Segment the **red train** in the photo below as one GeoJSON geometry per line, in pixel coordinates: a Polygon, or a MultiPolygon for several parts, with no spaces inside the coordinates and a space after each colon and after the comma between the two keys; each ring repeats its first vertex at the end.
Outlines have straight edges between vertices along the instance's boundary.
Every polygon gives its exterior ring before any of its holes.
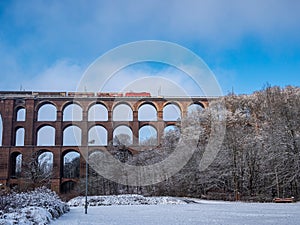
{"type": "Polygon", "coordinates": [[[127,92],[126,94],[125,92],[125,97],[151,97],[151,94],[148,92],[127,92]]]}

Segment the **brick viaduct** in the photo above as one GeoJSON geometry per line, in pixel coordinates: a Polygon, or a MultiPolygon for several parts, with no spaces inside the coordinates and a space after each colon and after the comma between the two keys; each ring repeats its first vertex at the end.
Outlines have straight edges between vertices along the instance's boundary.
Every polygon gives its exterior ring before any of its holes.
{"type": "Polygon", "coordinates": [[[173,119],[168,121],[164,119],[164,109],[168,106],[175,105],[180,112],[180,118],[184,117],[187,113],[188,109],[191,104],[198,104],[205,108],[208,107],[208,99],[204,97],[195,97],[191,98],[183,97],[152,97],[146,93],[137,94],[101,93],[47,92],[34,92],[24,91],[6,92],[2,91],[0,94],[0,123],[2,123],[2,133],[0,133],[0,183],[10,186],[21,185],[25,182],[24,171],[26,170],[25,166],[31,158],[33,153],[41,154],[45,152],[52,153],[53,160],[52,164],[53,166],[51,182],[51,189],[61,194],[63,185],[69,182],[77,182],[79,178],[85,176],[85,160],[79,149],[86,149],[89,153],[97,149],[105,149],[108,144],[112,142],[114,135],[114,130],[121,126],[125,126],[131,130],[133,139],[132,146],[139,146],[139,130],[146,126],[150,126],[156,130],[157,140],[158,144],[163,135],[164,129],[168,126],[178,124],[178,120],[173,119]],[[63,173],[64,159],[69,152],[75,152],[80,154],[79,173],[78,177],[65,177],[63,173]],[[70,127],[76,126],[80,131],[79,144],[70,144],[64,142],[64,132],[70,127]],[[105,143],[92,143],[89,136],[89,132],[95,125],[104,130],[105,138],[105,143]],[[131,113],[131,117],[126,121],[114,119],[115,109],[120,105],[127,107],[131,113]],[[141,109],[144,105],[155,110],[156,118],[150,121],[140,119],[141,109]],[[76,122],[65,117],[67,109],[67,108],[76,106],[80,115],[76,122]],[[102,107],[104,114],[104,119],[91,118],[93,108],[95,116],[97,114],[96,106],[102,107]],[[48,119],[42,118],[40,114],[45,110],[50,112],[51,106],[54,110],[54,116],[48,119]],[[39,134],[44,128],[48,128],[42,132],[45,132],[47,141],[44,144],[39,138],[39,134]],[[19,170],[17,175],[17,159],[21,158],[21,162],[19,170]]]}

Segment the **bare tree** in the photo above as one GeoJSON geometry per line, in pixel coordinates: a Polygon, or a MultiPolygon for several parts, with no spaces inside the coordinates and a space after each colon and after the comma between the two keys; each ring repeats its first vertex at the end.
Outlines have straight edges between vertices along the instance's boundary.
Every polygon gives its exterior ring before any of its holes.
{"type": "Polygon", "coordinates": [[[51,163],[49,159],[50,158],[49,154],[41,154],[40,150],[32,153],[29,159],[25,164],[25,168],[24,174],[27,181],[28,187],[25,188],[33,189],[37,187],[43,187],[41,186],[50,187],[51,183],[52,173],[52,169],[53,165],[51,160],[51,163]]]}

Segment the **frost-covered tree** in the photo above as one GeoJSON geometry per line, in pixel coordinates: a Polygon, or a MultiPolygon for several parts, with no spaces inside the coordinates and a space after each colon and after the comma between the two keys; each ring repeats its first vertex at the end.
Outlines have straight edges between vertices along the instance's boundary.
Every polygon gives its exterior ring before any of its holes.
{"type": "MultiPolygon", "coordinates": [[[[147,195],[169,195],[201,197],[232,200],[239,199],[245,200],[270,201],[276,196],[283,197],[292,196],[300,200],[300,88],[289,86],[285,88],[275,87],[267,87],[250,95],[236,95],[232,93],[210,102],[210,106],[205,109],[191,112],[177,124],[179,129],[166,132],[157,146],[144,146],[143,151],[134,154],[122,161],[131,165],[142,166],[152,165],[169,157],[176,148],[183,152],[193,150],[194,154],[186,165],[176,174],[171,177],[163,175],[163,182],[145,187],[126,187],[115,184],[111,181],[96,176],[93,188],[95,194],[141,193],[147,195]],[[226,130],[222,144],[218,148],[218,154],[206,170],[200,171],[199,167],[206,152],[209,141],[219,127],[218,123],[226,122],[226,130]],[[225,104],[225,113],[221,113],[221,104],[225,104]]],[[[118,146],[111,146],[110,153],[121,161],[124,157],[117,151],[128,148],[127,137],[118,137],[118,146]]]]}

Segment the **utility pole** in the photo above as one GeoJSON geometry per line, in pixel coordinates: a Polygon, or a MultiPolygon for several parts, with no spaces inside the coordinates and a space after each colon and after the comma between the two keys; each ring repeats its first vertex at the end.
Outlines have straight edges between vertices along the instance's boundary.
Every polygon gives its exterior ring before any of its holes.
{"type": "MultiPolygon", "coordinates": [[[[87,195],[88,197],[88,172],[89,162],[88,164],[89,153],[88,148],[89,148],[87,145],[86,161],[85,182],[85,214],[87,214],[88,204],[87,195]]],[[[94,144],[95,142],[95,140],[92,140],[87,143],[89,144],[94,144]]]]}
{"type": "Polygon", "coordinates": [[[279,191],[280,193],[279,188],[279,184],[278,177],[277,166],[275,169],[276,182],[277,190],[277,196],[279,199],[279,191]]]}

